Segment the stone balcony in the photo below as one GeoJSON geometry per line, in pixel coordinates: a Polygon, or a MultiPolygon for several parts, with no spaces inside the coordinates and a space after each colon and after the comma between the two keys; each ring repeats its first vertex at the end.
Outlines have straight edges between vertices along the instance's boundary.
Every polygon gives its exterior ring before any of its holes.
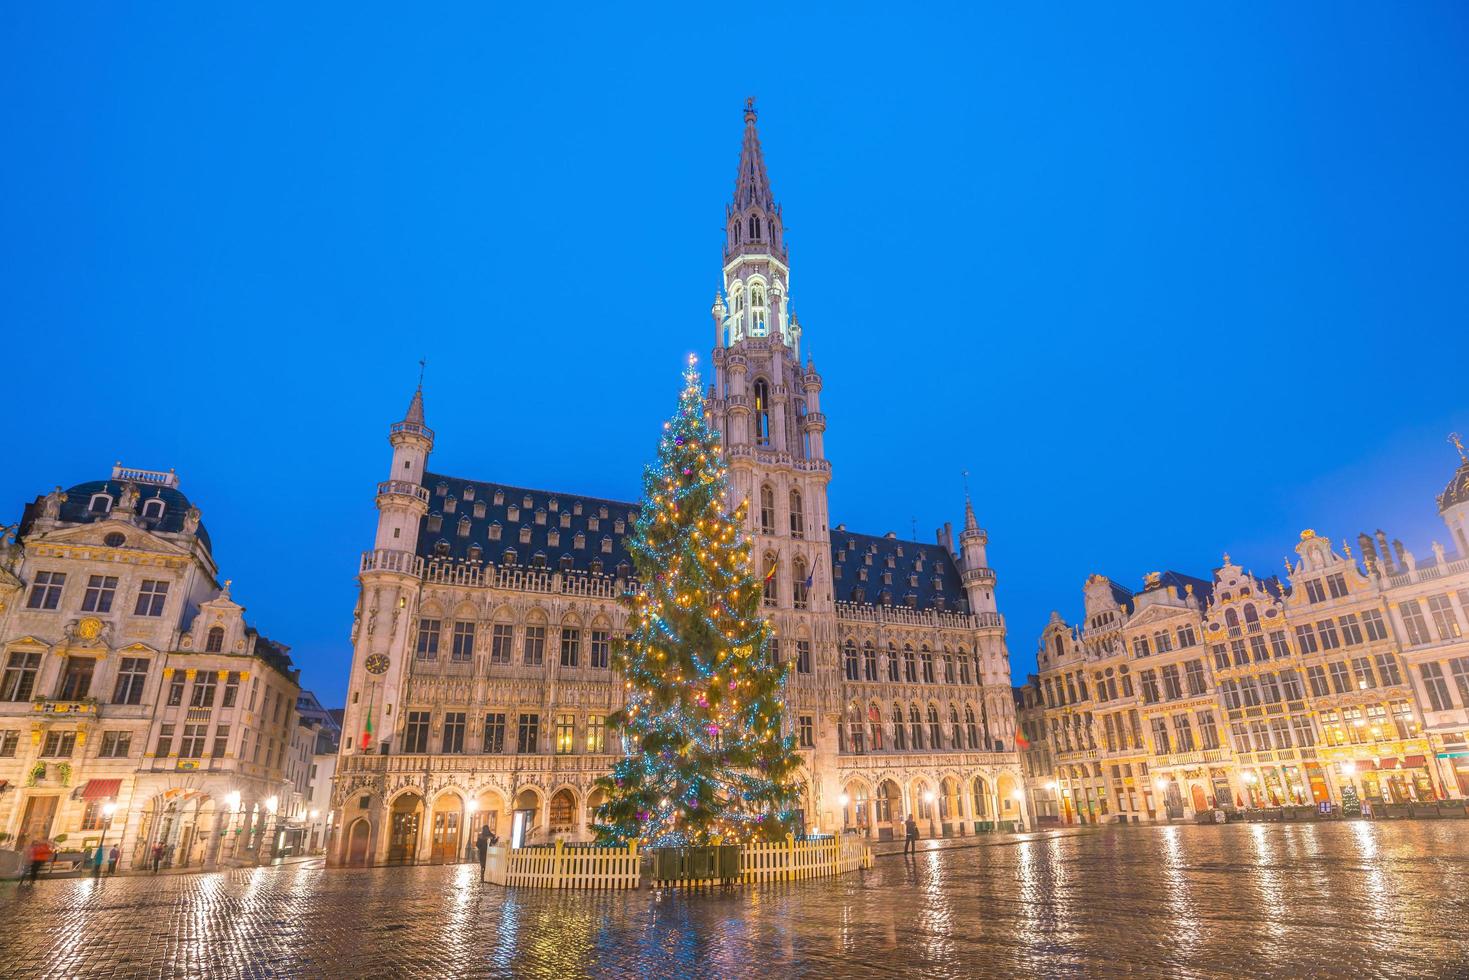
{"type": "Polygon", "coordinates": [[[37,714],[96,717],[99,712],[99,701],[95,698],[70,699],[52,698],[32,699],[32,712],[37,714]]]}

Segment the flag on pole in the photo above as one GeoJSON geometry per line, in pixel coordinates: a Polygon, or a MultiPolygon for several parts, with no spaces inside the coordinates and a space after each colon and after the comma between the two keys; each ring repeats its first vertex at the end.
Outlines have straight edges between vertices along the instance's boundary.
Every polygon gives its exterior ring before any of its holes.
{"type": "Polygon", "coordinates": [[[778,556],[773,560],[769,569],[764,577],[763,581],[768,582],[775,576],[778,565],[778,556]]]}
{"type": "Polygon", "coordinates": [[[1017,728],[1015,732],[1015,743],[1017,747],[1022,750],[1028,750],[1031,746],[1030,740],[1017,728]]]}
{"type": "Polygon", "coordinates": [[[370,746],[373,733],[372,711],[373,705],[373,694],[370,692],[370,697],[362,739],[361,750],[366,751],[370,746]]]}

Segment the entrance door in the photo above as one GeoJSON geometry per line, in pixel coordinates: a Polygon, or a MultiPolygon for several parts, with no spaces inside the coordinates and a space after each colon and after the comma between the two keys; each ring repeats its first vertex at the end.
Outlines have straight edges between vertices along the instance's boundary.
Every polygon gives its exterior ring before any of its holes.
{"type": "Polygon", "coordinates": [[[459,861],[459,819],[460,815],[458,811],[436,811],[433,816],[433,831],[431,860],[437,863],[459,861]]]}
{"type": "Polygon", "coordinates": [[[1167,784],[1165,795],[1165,804],[1167,816],[1171,819],[1178,819],[1184,816],[1184,807],[1181,792],[1177,782],[1170,780],[1167,784]]]}
{"type": "Polygon", "coordinates": [[[353,826],[349,839],[347,865],[352,866],[366,866],[368,862],[368,854],[370,833],[369,822],[365,819],[359,819],[353,826]]]}
{"type": "Polygon", "coordinates": [[[515,810],[512,817],[511,838],[510,845],[512,849],[521,847],[525,842],[527,831],[531,829],[535,810],[515,810]]]}
{"type": "Polygon", "coordinates": [[[388,863],[410,863],[414,861],[419,827],[419,815],[415,812],[393,812],[388,855],[388,863]]]}
{"type": "Polygon", "coordinates": [[[27,801],[20,831],[22,841],[49,837],[59,798],[53,795],[30,797],[27,801]]]}
{"type": "Polygon", "coordinates": [[[1191,789],[1192,803],[1194,810],[1198,813],[1202,813],[1210,809],[1204,790],[1201,786],[1194,784],[1191,789]]]}

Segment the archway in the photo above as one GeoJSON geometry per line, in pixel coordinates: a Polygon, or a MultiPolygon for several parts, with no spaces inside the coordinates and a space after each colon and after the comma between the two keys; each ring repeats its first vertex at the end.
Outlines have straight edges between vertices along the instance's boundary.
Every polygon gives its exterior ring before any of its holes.
{"type": "Polygon", "coordinates": [[[937,810],[937,796],[931,783],[921,777],[914,780],[910,786],[910,811],[918,822],[921,834],[926,830],[928,836],[938,837],[937,810]]]}
{"type": "Polygon", "coordinates": [[[545,835],[539,825],[540,809],[540,796],[536,790],[528,787],[519,792],[515,798],[511,828],[511,846],[523,846],[527,844],[544,842],[545,835]]]}
{"type": "Polygon", "coordinates": [[[1024,822],[1022,800],[1020,793],[1018,780],[1011,773],[1001,773],[997,779],[999,819],[1003,821],[1013,821],[1018,829],[1023,829],[1024,822]]]}
{"type": "Polygon", "coordinates": [[[880,840],[892,840],[897,836],[896,831],[903,821],[902,793],[898,785],[892,779],[885,779],[880,783],[876,799],[876,823],[880,840]]]}
{"type": "Polygon", "coordinates": [[[467,821],[467,834],[470,841],[474,841],[482,828],[487,828],[496,839],[503,838],[508,831],[508,822],[504,797],[499,793],[492,790],[482,790],[473,800],[475,809],[467,821]]]}
{"type": "Polygon", "coordinates": [[[356,819],[349,832],[346,863],[350,867],[364,867],[369,863],[371,828],[369,820],[364,817],[356,819]]]}
{"type": "Polygon", "coordinates": [[[972,788],[973,811],[975,820],[990,820],[994,818],[991,813],[990,796],[991,791],[988,782],[981,776],[976,776],[973,781],[972,788]]]}
{"type": "Polygon", "coordinates": [[[576,823],[576,815],[577,811],[575,795],[570,788],[562,788],[552,795],[548,810],[548,831],[552,838],[574,836],[577,830],[576,823]]]}
{"type": "Polygon", "coordinates": [[[586,825],[589,838],[595,838],[595,825],[597,821],[597,810],[607,802],[608,794],[602,788],[594,788],[588,793],[586,807],[586,825]]]}
{"type": "Polygon", "coordinates": [[[452,863],[463,859],[462,832],[463,828],[463,802],[456,793],[448,792],[438,797],[433,808],[432,819],[430,860],[434,863],[452,863]]]}
{"type": "Polygon", "coordinates": [[[847,802],[843,809],[843,829],[855,829],[866,832],[868,828],[870,803],[868,786],[864,780],[855,779],[846,784],[844,791],[847,802]]]}
{"type": "Polygon", "coordinates": [[[940,785],[939,814],[945,836],[951,836],[957,833],[962,833],[962,815],[959,783],[956,778],[949,776],[942,779],[940,785]]]}
{"type": "Polygon", "coordinates": [[[416,859],[422,813],[422,798],[415,793],[409,792],[400,796],[393,802],[390,813],[389,838],[387,860],[389,864],[413,863],[416,859]]]}

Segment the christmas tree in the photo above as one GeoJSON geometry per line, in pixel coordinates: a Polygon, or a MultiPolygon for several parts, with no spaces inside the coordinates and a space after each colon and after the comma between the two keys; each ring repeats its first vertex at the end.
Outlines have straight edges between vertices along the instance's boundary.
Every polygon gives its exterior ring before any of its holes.
{"type": "Polygon", "coordinates": [[[783,838],[791,828],[799,797],[794,774],[799,762],[791,737],[782,734],[786,666],[770,662],[771,627],[760,615],[761,585],[751,570],[750,548],[741,531],[748,502],[731,515],[724,510],[727,486],[718,433],[705,424],[699,373],[691,356],[677,414],[665,424],[656,462],[645,470],[643,504],[628,545],[642,590],[628,596],[633,632],[614,647],[614,660],[626,683],[626,705],[608,724],[623,737],[625,756],[599,784],[609,797],[598,809],[596,827],[600,840],[616,842],[638,839],[650,844],[706,844],[716,837],[727,843],[783,838]]]}

